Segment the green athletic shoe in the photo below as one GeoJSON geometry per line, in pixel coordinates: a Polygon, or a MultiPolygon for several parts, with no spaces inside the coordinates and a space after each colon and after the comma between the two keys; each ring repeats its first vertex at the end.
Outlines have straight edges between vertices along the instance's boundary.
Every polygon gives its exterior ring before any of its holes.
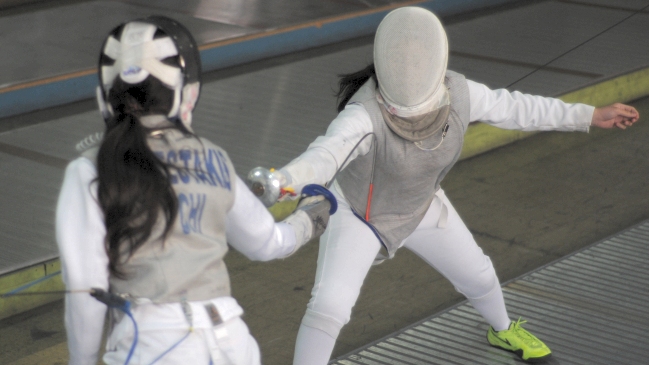
{"type": "Polygon", "coordinates": [[[542,341],[520,326],[527,321],[523,321],[519,318],[517,322],[512,322],[507,330],[497,331],[490,327],[487,334],[487,340],[492,346],[504,349],[515,353],[525,361],[530,362],[544,361],[551,356],[551,351],[542,341]]]}

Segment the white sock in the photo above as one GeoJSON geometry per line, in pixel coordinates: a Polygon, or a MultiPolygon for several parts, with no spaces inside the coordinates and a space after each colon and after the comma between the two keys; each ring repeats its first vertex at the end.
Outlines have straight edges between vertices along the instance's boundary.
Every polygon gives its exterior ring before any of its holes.
{"type": "Polygon", "coordinates": [[[330,359],[336,340],[324,331],[311,327],[306,326],[302,324],[298,332],[295,349],[293,365],[326,365],[330,359]]]}
{"type": "Polygon", "coordinates": [[[469,298],[470,302],[473,306],[492,327],[497,331],[505,330],[509,328],[511,321],[508,316],[505,305],[501,288],[498,284],[490,293],[480,298],[474,299],[469,298]]]}

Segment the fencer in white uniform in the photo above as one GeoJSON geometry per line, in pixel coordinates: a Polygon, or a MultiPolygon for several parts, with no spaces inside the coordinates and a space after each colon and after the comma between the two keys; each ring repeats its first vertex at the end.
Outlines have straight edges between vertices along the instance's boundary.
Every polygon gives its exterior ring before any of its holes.
{"type": "Polygon", "coordinates": [[[339,331],[348,321],[365,277],[373,264],[394,255],[398,248],[404,247],[412,251],[441,273],[464,295],[491,326],[488,337],[491,345],[516,352],[525,360],[537,360],[550,356],[551,352],[543,343],[508,317],[499,281],[490,260],[482,251],[440,187],[440,182],[459,157],[465,132],[470,122],[479,121],[501,128],[528,131],[588,131],[590,126],[626,128],[638,120],[638,113],[631,107],[620,104],[599,108],[581,104],[568,104],[556,99],[492,89],[447,70],[448,45],[445,32],[439,20],[428,10],[407,6],[390,12],[379,25],[374,42],[374,64],[341,79],[339,114],[331,123],[324,136],[318,137],[303,154],[278,171],[275,176],[285,186],[299,191],[306,184],[324,184],[336,176],[331,188],[339,203],[339,208],[321,239],[314,287],[296,341],[293,365],[324,365],[329,361],[339,331]]]}
{"type": "MultiPolygon", "coordinates": [[[[130,300],[130,311],[111,310],[108,338],[103,361],[107,364],[172,364],[261,365],[258,345],[241,318],[242,310],[230,293],[230,282],[223,259],[230,245],[252,260],[264,261],[288,256],[310,239],[321,234],[328,220],[329,202],[312,200],[282,222],[276,224],[268,211],[237,176],[225,150],[192,133],[191,114],[200,93],[200,58],[195,41],[183,26],[169,18],[151,17],[123,24],[113,30],[101,49],[98,100],[107,125],[101,144],[86,150],[67,167],[56,210],[56,237],[61,259],[63,280],[68,290],[81,291],[97,288],[130,300]]],[[[107,307],[86,293],[69,293],[65,299],[65,321],[71,365],[97,364],[107,307]]]]}

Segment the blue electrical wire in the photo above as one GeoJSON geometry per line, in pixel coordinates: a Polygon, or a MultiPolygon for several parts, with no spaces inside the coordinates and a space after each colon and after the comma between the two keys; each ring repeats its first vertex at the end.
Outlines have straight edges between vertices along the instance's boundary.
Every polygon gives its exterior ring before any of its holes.
{"type": "Polygon", "coordinates": [[[126,359],[124,365],[128,365],[133,354],[136,346],[137,346],[139,333],[137,324],[130,310],[126,309],[125,312],[122,308],[118,308],[122,310],[123,310],[126,315],[131,319],[134,327],[134,338],[133,342],[126,359]]]}
{"type": "MultiPolygon", "coordinates": [[[[60,270],[6,293],[0,295],[0,297],[9,297],[17,295],[23,295],[62,294],[78,292],[84,292],[89,294],[96,299],[111,308],[118,309],[127,315],[132,321],[134,329],[134,339],[126,359],[123,365],[128,365],[133,355],[139,340],[139,330],[135,319],[130,310],[131,306],[131,302],[120,296],[98,288],[92,288],[89,290],[82,290],[76,291],[64,290],[43,292],[27,293],[20,293],[30,287],[54,276],[60,274],[60,270]]],[[[150,365],[154,364],[183,342],[192,332],[194,328],[190,328],[188,332],[179,340],[168,349],[153,360],[150,365]]]]}
{"type": "MultiPolygon", "coordinates": [[[[13,296],[37,284],[55,276],[60,274],[62,272],[60,271],[56,271],[56,272],[49,274],[31,282],[17,288],[9,292],[2,294],[2,297],[8,297],[13,296]]],[[[41,294],[39,293],[34,293],[37,294],[41,294]]]]}
{"type": "Polygon", "coordinates": [[[131,308],[131,302],[125,298],[116,294],[108,292],[99,288],[91,288],[90,295],[110,308],[115,308],[126,314],[132,321],[134,328],[134,339],[126,359],[124,365],[128,365],[132,357],[138,342],[139,332],[137,324],[130,310],[131,308]]]}
{"type": "Polygon", "coordinates": [[[171,351],[181,343],[191,334],[192,330],[191,328],[183,337],[168,349],[152,361],[149,365],[153,365],[154,364],[163,357],[171,351]]]}
{"type": "MultiPolygon", "coordinates": [[[[109,307],[118,309],[125,313],[133,322],[134,330],[134,339],[132,345],[125,361],[124,365],[128,365],[133,355],[138,342],[139,330],[136,322],[130,310],[131,306],[131,302],[120,296],[98,288],[92,288],[90,292],[91,296],[92,296],[109,307]]],[[[183,342],[190,334],[194,328],[190,326],[189,331],[179,340],[169,348],[153,360],[150,364],[151,365],[155,363],[183,342]]]]}

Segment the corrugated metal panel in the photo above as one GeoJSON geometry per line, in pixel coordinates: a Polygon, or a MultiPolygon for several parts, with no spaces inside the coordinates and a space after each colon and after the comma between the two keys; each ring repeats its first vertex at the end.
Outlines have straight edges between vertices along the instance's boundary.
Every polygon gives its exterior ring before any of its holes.
{"type": "MultiPolygon", "coordinates": [[[[637,225],[508,283],[502,288],[511,318],[522,317],[530,322],[525,327],[547,343],[554,353],[549,363],[572,364],[646,364],[649,358],[649,290],[649,220],[637,225]]],[[[374,365],[393,364],[513,364],[522,362],[516,355],[489,346],[485,337],[488,326],[467,301],[330,362],[337,365],[368,364],[374,365]]]]}
{"type": "Polygon", "coordinates": [[[58,191],[63,173],[61,169],[45,165],[25,159],[0,153],[0,179],[3,191],[0,195],[0,244],[2,250],[0,257],[0,275],[56,257],[58,253],[54,240],[54,210],[58,191]]]}

